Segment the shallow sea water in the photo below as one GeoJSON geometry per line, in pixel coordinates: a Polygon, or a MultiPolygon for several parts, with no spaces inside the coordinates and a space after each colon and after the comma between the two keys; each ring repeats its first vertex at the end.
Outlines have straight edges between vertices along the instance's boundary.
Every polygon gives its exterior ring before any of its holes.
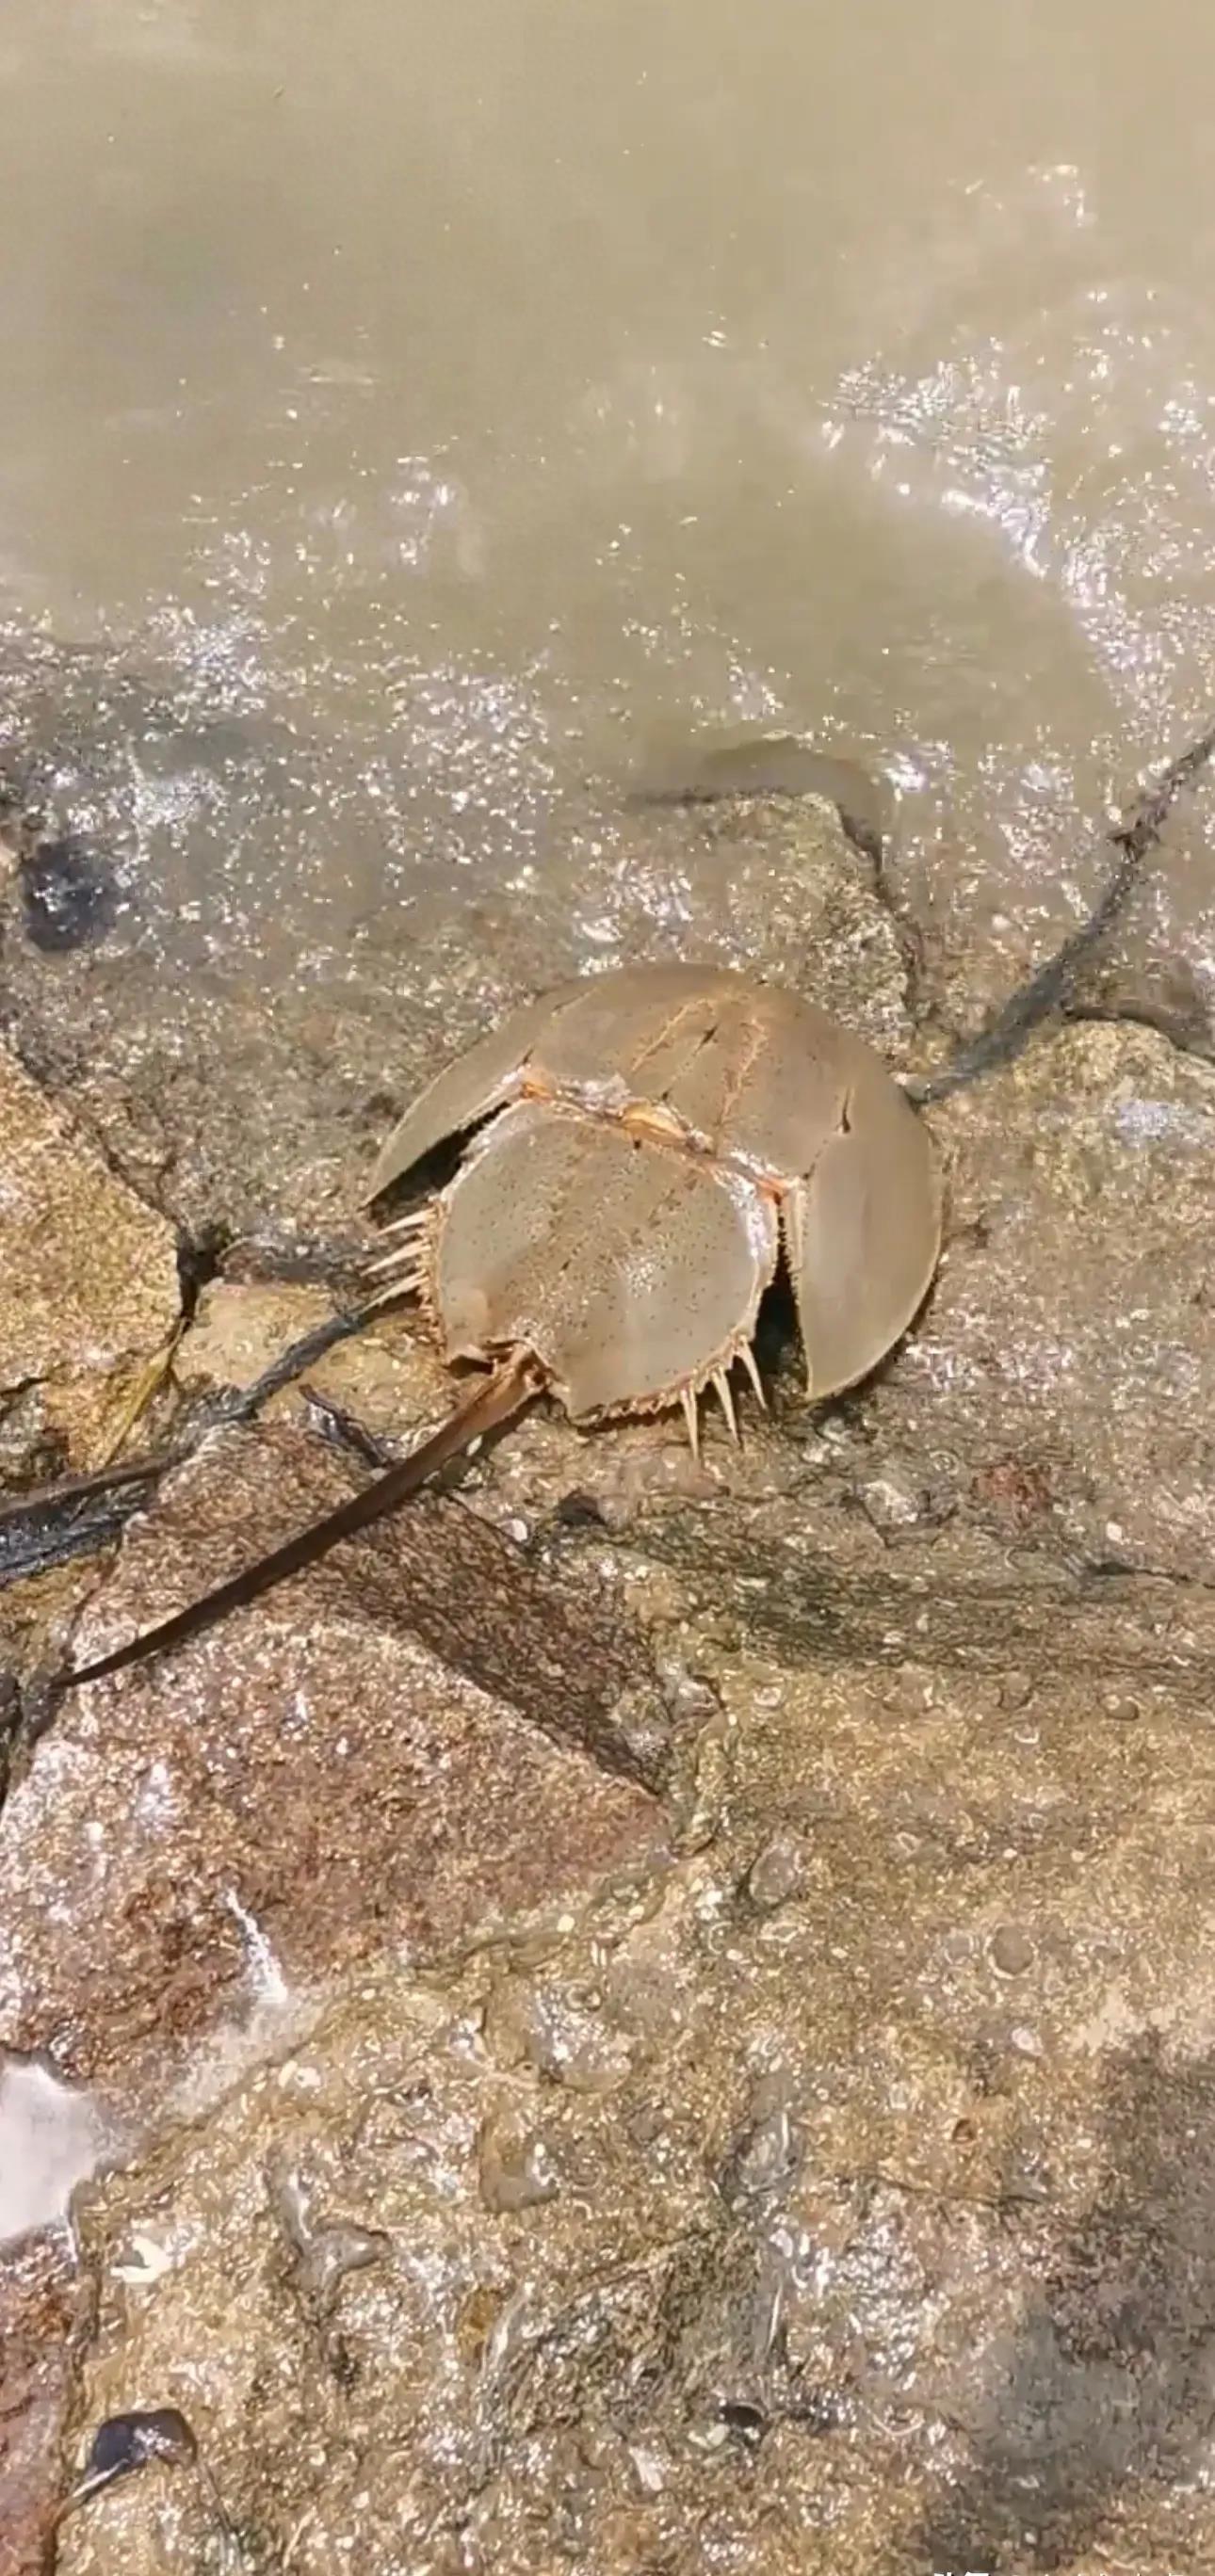
{"type": "MultiPolygon", "coordinates": [[[[437,1012],[451,963],[514,948],[521,979],[723,936],[720,888],[621,831],[621,787],[657,740],[757,721],[795,730],[893,780],[905,891],[976,949],[1012,915],[1028,954],[1071,920],[1098,882],[1091,827],[1205,718],[1215,694],[1215,191],[1201,73],[1211,38],[1202,0],[1166,0],[1152,13],[1085,0],[811,12],[782,0],[741,15],[727,0],[511,0],[342,0],[8,0],[0,41],[8,206],[0,246],[0,601],[10,669],[0,736],[18,762],[31,737],[52,746],[38,784],[115,859],[123,896],[110,950],[223,970],[266,994],[400,973],[430,979],[437,1012]]],[[[1149,893],[1138,935],[1215,979],[1215,868],[1198,832],[1149,893]]]]}

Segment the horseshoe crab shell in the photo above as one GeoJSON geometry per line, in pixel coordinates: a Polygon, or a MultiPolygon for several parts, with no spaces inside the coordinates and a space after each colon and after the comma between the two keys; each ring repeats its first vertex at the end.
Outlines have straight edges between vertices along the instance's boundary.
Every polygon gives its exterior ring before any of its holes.
{"type": "Polygon", "coordinates": [[[450,1359],[492,1360],[513,1349],[530,1350],[575,1420],[656,1409],[723,1380],[735,1358],[748,1359],[760,1300],[785,1249],[814,1400],[842,1390],[868,1373],[905,1330],[929,1286],[940,1251],[941,1185],[931,1138],[878,1054],[861,1038],[791,990],[728,969],[675,965],[633,968],[565,984],[524,1006],[434,1079],[384,1144],[366,1195],[378,1199],[446,1139],[478,1130],[454,1177],[401,1250],[394,1287],[419,1283],[450,1359]]]}

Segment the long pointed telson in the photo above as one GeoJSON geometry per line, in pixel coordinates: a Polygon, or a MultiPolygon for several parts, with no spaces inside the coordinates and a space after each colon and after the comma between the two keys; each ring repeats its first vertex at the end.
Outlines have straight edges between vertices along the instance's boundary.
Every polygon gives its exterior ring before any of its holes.
{"type": "Polygon", "coordinates": [[[903,1089],[918,1108],[938,1102],[1019,1056],[1037,1029],[1067,1006],[1080,974],[1127,904],[1181,794],[1208,768],[1215,753],[1214,726],[1191,743],[1142,794],[1123,821],[1103,836],[1119,853],[1115,866],[1092,912],[1029,979],[1014,991],[988,1028],[961,1049],[938,1074],[905,1079],[903,1089]]]}
{"type": "Polygon", "coordinates": [[[542,1376],[528,1356],[513,1356],[489,1377],[482,1380],[430,1437],[367,1487],[183,1609],[115,1649],[63,1677],[63,1689],[95,1681],[186,1641],[296,1572],[339,1541],[354,1535],[397,1507],[454,1456],[517,1413],[541,1390],[542,1376]]]}

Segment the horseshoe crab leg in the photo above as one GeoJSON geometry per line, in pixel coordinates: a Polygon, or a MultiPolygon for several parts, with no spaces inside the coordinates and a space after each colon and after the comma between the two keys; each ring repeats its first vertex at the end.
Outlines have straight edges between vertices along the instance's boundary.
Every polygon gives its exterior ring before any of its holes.
{"type": "Polygon", "coordinates": [[[368,1486],[194,1602],[91,1663],[60,1676],[61,1692],[107,1676],[168,1649],[211,1626],[232,1609],[244,1606],[315,1559],[340,1540],[350,1537],[397,1507],[447,1461],[521,1410],[543,1388],[544,1375],[529,1351],[516,1351],[468,1395],[429,1438],[368,1486]]]}

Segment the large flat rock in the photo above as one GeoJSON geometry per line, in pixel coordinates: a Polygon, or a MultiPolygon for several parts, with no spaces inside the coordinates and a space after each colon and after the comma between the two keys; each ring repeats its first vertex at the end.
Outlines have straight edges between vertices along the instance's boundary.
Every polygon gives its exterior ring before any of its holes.
{"type": "Polygon", "coordinates": [[[191,2418],[214,2483],[154,2469],[83,2510],[63,2533],[63,2576],[187,2576],[216,2535],[216,2509],[305,2576],[348,2563],[373,2576],[408,2567],[527,2576],[575,2562],[605,2576],[742,2566],[770,2576],[920,2576],[934,2566],[1093,2576],[1108,2566],[1197,2571],[1209,2562],[1215,2320],[1215,1972],[1209,1928],[1215,1749],[1196,1691],[1166,1682],[1114,1707],[1069,1673],[1044,1615],[1032,1670],[963,1674],[860,1656],[836,1670],[750,1654],[715,1658],[728,1732],[701,1843],[656,1886],[601,1899],[576,1925],[497,1946],[422,1982],[388,1961],[347,1981],[319,2021],[132,2172],[92,2192],[79,2216],[100,2307],[72,2424],[81,2457],[100,2421],[137,2403],[179,2405],[191,2418]]]}
{"type": "MultiPolygon", "coordinates": [[[[510,1542],[454,1500],[439,1498],[351,1543],[177,1654],[85,1690],[64,1702],[7,1800],[0,1837],[0,2040],[50,2050],[62,2071],[120,2091],[128,2105],[162,2088],[186,2051],[270,1992],[319,1985],[340,1966],[388,1948],[443,1945],[570,1896],[624,1865],[655,1861],[662,1844],[661,1814],[641,1780],[663,1776],[666,1718],[628,1624],[530,1571],[510,1542]]],[[[146,1624],[349,1492],[352,1472],[327,1446],[289,1425],[209,1443],[129,1532],[117,1569],[77,1629],[78,1660],[146,1624]]]]}

